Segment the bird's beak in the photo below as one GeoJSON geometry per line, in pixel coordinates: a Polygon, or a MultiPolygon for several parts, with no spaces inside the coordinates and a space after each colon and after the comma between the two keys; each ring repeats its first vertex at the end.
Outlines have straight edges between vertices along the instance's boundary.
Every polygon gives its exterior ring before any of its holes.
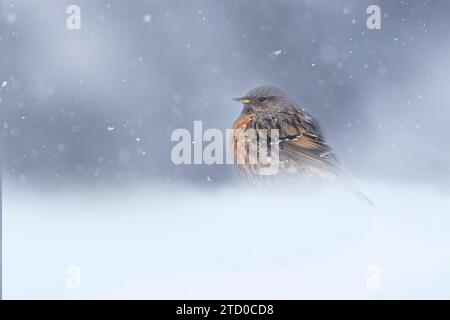
{"type": "Polygon", "coordinates": [[[250,99],[249,99],[245,97],[240,97],[242,98],[233,98],[233,100],[239,102],[243,104],[247,104],[250,103],[250,99]]]}

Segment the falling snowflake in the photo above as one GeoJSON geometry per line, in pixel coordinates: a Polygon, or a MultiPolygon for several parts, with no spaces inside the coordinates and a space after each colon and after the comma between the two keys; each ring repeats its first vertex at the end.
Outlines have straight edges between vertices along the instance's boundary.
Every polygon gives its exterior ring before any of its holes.
{"type": "Polygon", "coordinates": [[[10,24],[14,24],[17,18],[15,14],[13,13],[8,13],[6,19],[7,23],[10,24]]]}
{"type": "Polygon", "coordinates": [[[152,19],[152,16],[150,14],[146,14],[142,19],[144,23],[151,23],[152,19]]]}

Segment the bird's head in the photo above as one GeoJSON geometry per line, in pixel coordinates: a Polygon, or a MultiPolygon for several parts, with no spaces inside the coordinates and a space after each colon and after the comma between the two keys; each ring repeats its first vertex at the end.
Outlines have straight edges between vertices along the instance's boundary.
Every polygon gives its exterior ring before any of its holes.
{"type": "Polygon", "coordinates": [[[267,110],[284,105],[288,100],[287,96],[279,89],[273,86],[260,86],[253,89],[246,93],[243,97],[237,98],[232,99],[243,104],[244,108],[244,111],[250,111],[267,110]]]}

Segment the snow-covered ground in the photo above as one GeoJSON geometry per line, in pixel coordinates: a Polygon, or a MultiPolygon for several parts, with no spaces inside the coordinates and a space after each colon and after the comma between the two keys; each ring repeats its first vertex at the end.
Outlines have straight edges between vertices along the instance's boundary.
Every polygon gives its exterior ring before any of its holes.
{"type": "Polygon", "coordinates": [[[186,186],[145,186],[106,190],[87,190],[81,193],[62,191],[58,193],[43,192],[5,184],[3,191],[3,298],[178,298],[182,299],[213,298],[450,298],[450,196],[419,186],[365,184],[363,189],[375,200],[376,206],[371,208],[344,192],[332,190],[307,193],[298,188],[268,193],[230,187],[214,190],[199,190],[186,186]],[[74,270],[80,270],[79,289],[70,286],[74,270]]]}

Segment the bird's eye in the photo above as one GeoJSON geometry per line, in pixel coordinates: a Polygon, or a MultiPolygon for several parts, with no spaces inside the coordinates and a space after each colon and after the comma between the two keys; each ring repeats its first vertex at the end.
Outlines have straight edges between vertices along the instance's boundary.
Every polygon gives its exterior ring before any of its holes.
{"type": "Polygon", "coordinates": [[[259,97],[257,100],[260,102],[264,102],[268,99],[265,97],[259,97]]]}

